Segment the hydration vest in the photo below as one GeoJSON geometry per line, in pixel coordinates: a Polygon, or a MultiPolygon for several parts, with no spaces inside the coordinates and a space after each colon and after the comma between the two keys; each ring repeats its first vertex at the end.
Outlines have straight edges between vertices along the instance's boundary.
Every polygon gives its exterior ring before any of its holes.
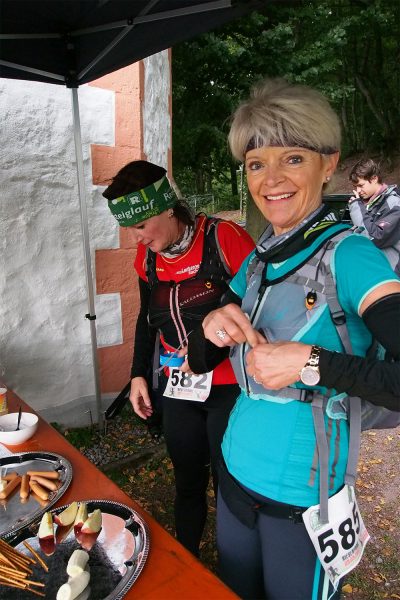
{"type": "MultiPolygon", "coordinates": [[[[217,281],[223,281],[226,283],[233,277],[226,262],[221,248],[219,242],[217,232],[220,219],[213,217],[207,217],[204,226],[204,236],[202,260],[199,269],[194,277],[182,281],[181,283],[201,278],[217,281]]],[[[157,276],[156,269],[156,253],[147,248],[146,257],[146,274],[150,288],[157,283],[170,283],[168,282],[160,281],[157,276]]]]}
{"type": "MultiPolygon", "coordinates": [[[[275,341],[268,328],[263,326],[263,313],[265,317],[266,305],[269,301],[274,311],[282,307],[278,294],[282,294],[282,299],[291,293],[290,286],[302,287],[303,307],[305,299],[309,293],[317,294],[322,306],[328,306],[331,319],[336,329],[345,353],[353,354],[352,346],[346,322],[346,316],[339,303],[334,276],[331,267],[332,255],[337,244],[345,237],[354,234],[350,229],[340,226],[335,227],[331,238],[322,242],[317,251],[302,264],[284,276],[271,281],[265,281],[266,264],[256,258],[250,263],[247,273],[247,290],[242,302],[242,310],[249,315],[251,323],[255,329],[262,329],[269,341],[275,341]],[[286,285],[279,290],[274,295],[274,285],[283,281],[286,285]]],[[[295,400],[311,404],[317,447],[312,468],[315,472],[318,462],[320,469],[320,519],[323,523],[328,521],[329,472],[329,448],[324,418],[327,409],[332,418],[347,418],[349,425],[349,444],[345,483],[355,486],[361,434],[361,430],[397,427],[400,423],[400,411],[393,411],[375,405],[358,397],[350,397],[345,394],[335,395],[336,401],[319,390],[298,387],[294,385],[278,390],[267,390],[270,401],[285,403],[295,400]]],[[[245,369],[246,346],[242,345],[232,348],[230,357],[239,386],[254,397],[261,397],[266,395],[266,388],[247,377],[245,369]]],[[[289,322],[287,339],[294,339],[295,335],[302,325],[289,322]]],[[[379,349],[377,343],[373,343],[368,353],[377,355],[379,349]]],[[[305,311],[303,319],[311,318],[310,311],[305,311]]]]}
{"type": "MultiPolygon", "coordinates": [[[[232,276],[224,258],[217,236],[219,219],[213,217],[205,219],[202,257],[198,271],[195,275],[179,282],[171,281],[162,281],[158,279],[156,269],[156,254],[148,249],[146,255],[146,274],[150,289],[149,312],[149,325],[159,332],[163,345],[168,345],[167,350],[175,350],[186,344],[188,335],[195,329],[208,313],[219,306],[221,297],[227,289],[232,276]]],[[[158,340],[156,340],[156,351],[154,359],[154,372],[158,367],[158,340]]]]}

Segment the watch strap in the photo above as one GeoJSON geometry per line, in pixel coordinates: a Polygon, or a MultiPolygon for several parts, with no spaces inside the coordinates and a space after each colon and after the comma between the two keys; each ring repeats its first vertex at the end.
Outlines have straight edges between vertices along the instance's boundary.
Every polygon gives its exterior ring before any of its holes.
{"type": "Polygon", "coordinates": [[[304,366],[308,366],[317,367],[319,366],[320,355],[322,347],[315,345],[313,345],[311,349],[310,355],[308,360],[304,366]]]}

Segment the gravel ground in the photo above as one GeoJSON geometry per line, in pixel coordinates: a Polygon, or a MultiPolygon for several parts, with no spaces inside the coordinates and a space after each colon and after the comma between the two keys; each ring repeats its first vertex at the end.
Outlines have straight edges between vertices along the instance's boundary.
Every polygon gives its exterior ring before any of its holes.
{"type": "Polygon", "coordinates": [[[400,463],[400,426],[396,429],[367,431],[363,433],[357,481],[357,496],[360,509],[364,522],[371,537],[361,561],[357,568],[349,575],[344,597],[349,600],[380,600],[386,598],[400,600],[400,503],[399,499],[400,479],[399,469],[400,463]]]}
{"type": "Polygon", "coordinates": [[[93,463],[102,469],[118,467],[131,461],[140,464],[141,456],[145,457],[158,452],[157,448],[162,444],[162,438],[158,439],[149,435],[149,430],[146,424],[134,414],[128,402],[120,414],[107,422],[105,429],[101,431],[96,427],[81,429],[70,429],[63,432],[67,439],[75,446],[93,463]]]}

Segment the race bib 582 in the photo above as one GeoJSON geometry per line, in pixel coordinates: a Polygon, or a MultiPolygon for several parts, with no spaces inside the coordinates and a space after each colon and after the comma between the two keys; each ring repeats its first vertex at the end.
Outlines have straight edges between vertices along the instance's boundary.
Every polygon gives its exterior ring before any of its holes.
{"type": "Polygon", "coordinates": [[[197,375],[190,373],[184,373],[178,368],[171,368],[164,395],[168,397],[194,401],[203,402],[208,398],[210,392],[212,381],[212,371],[204,374],[197,375]]]}

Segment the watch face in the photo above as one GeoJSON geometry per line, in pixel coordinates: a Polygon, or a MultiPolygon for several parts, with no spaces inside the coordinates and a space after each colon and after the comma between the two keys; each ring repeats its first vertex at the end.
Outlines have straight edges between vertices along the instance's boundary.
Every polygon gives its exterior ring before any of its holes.
{"type": "Polygon", "coordinates": [[[307,366],[302,369],[300,377],[302,382],[307,385],[312,386],[314,386],[318,384],[320,380],[320,376],[319,369],[318,367],[307,366]]]}

